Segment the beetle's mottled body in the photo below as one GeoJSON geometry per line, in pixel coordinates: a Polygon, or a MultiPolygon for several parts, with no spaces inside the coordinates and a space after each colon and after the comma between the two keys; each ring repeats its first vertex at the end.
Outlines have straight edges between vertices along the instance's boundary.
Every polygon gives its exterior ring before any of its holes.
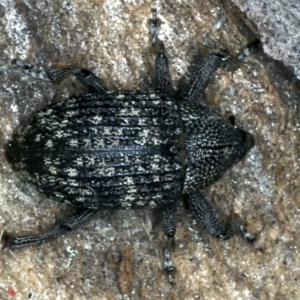
{"type": "Polygon", "coordinates": [[[110,208],[114,209],[129,208],[160,207],[173,203],[178,200],[184,180],[182,164],[179,157],[175,154],[182,130],[178,106],[173,99],[161,93],[148,93],[136,91],[85,95],[56,103],[41,110],[33,117],[31,121],[17,132],[7,151],[11,161],[27,180],[36,185],[41,192],[58,201],[67,201],[74,205],[95,208],[110,208]]]}
{"type": "Polygon", "coordinates": [[[25,125],[17,132],[7,150],[9,159],[25,179],[37,186],[40,191],[60,202],[66,201],[73,205],[91,208],[129,209],[173,205],[179,200],[184,186],[187,191],[192,187],[204,188],[214,182],[235,162],[245,155],[247,149],[244,145],[241,130],[225,123],[221,117],[208,107],[185,103],[177,104],[175,98],[162,93],[135,91],[84,95],[53,104],[41,110],[25,125]]]}
{"type": "MultiPolygon", "coordinates": [[[[6,156],[16,170],[41,191],[56,201],[70,203],[77,209],[48,233],[17,237],[8,234],[4,236],[8,246],[13,249],[41,243],[60,236],[77,227],[90,218],[100,209],[128,209],[152,207],[159,207],[163,214],[165,234],[172,240],[176,230],[174,212],[177,203],[185,195],[190,207],[204,226],[214,237],[226,239],[241,231],[246,239],[253,241],[255,237],[245,229],[243,221],[239,218],[226,222],[221,222],[201,190],[218,180],[231,166],[241,160],[255,143],[252,135],[230,124],[205,104],[204,91],[214,73],[226,57],[222,54],[211,53],[198,67],[185,93],[179,97],[174,93],[168,69],[168,63],[163,44],[156,38],[157,30],[152,30],[152,40],[158,47],[155,70],[155,92],[132,91],[122,92],[109,92],[104,82],[88,70],[72,67],[46,72],[46,77],[52,81],[58,81],[70,75],[74,76],[89,89],[89,93],[50,105],[41,110],[26,124],[20,127],[6,147],[6,156]]],[[[165,268],[168,272],[173,270],[169,248],[165,252],[165,268]]],[[[31,65],[22,65],[23,69],[28,72],[35,72],[31,65]]]]}

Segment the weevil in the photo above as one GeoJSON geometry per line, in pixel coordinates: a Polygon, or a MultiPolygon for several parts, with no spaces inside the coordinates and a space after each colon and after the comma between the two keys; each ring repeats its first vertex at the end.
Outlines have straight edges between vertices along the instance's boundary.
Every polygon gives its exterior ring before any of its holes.
{"type": "MultiPolygon", "coordinates": [[[[36,186],[39,191],[56,201],[69,203],[75,207],[75,211],[49,232],[40,234],[19,237],[6,233],[4,239],[8,248],[13,249],[39,244],[61,236],[89,220],[101,209],[122,209],[159,208],[163,216],[164,231],[169,240],[173,242],[176,229],[174,213],[177,205],[183,197],[187,199],[190,207],[204,227],[216,238],[227,239],[240,232],[249,241],[254,243],[255,236],[247,230],[244,221],[237,216],[227,222],[220,221],[211,204],[202,191],[221,178],[226,171],[245,157],[254,144],[254,138],[250,133],[229,123],[206,104],[204,92],[213,75],[227,57],[224,53],[213,53],[207,56],[197,68],[185,92],[179,97],[172,86],[164,43],[157,38],[157,23],[155,19],[151,22],[152,45],[156,49],[155,72],[155,91],[108,91],[105,83],[89,70],[73,67],[67,67],[46,72],[47,77],[53,82],[59,81],[68,76],[74,76],[89,89],[88,93],[49,105],[39,111],[16,131],[6,147],[6,158],[24,179],[36,186]]],[[[165,268],[169,273],[174,269],[168,247],[165,251],[165,268]]],[[[33,73],[34,68],[30,65],[23,65],[23,69],[33,73]]]]}

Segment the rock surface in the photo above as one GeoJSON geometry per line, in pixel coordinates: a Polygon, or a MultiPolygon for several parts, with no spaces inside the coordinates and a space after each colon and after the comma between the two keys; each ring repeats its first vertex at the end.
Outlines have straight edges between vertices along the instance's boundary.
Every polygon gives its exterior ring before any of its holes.
{"type": "MultiPolygon", "coordinates": [[[[233,115],[237,124],[255,135],[256,145],[243,162],[239,163],[206,192],[224,216],[236,212],[248,221],[248,229],[257,234],[259,244],[265,252],[258,252],[241,238],[235,237],[227,241],[218,241],[209,236],[190,212],[181,203],[178,207],[176,245],[173,257],[177,270],[175,285],[170,286],[162,269],[164,237],[161,227],[159,211],[103,211],[91,222],[64,237],[38,247],[2,252],[0,258],[1,277],[0,286],[0,299],[9,299],[16,293],[14,299],[299,299],[300,231],[300,195],[299,180],[300,156],[299,83],[282,63],[274,61],[260,50],[247,58],[238,68],[221,68],[207,90],[208,102],[226,116],[233,115]]],[[[156,3],[148,1],[43,1],[28,0],[24,1],[8,1],[0,3],[0,71],[2,82],[0,89],[0,230],[21,234],[47,231],[55,221],[67,214],[68,208],[38,194],[34,188],[20,181],[4,158],[4,146],[15,128],[35,111],[51,102],[80,92],[81,88],[72,78],[57,86],[28,76],[10,63],[15,57],[42,67],[58,67],[62,65],[77,65],[90,69],[105,81],[111,90],[153,88],[154,56],[150,49],[149,18],[156,3]]],[[[172,77],[175,85],[183,78],[189,78],[188,68],[196,51],[204,48],[203,53],[224,48],[234,56],[258,34],[246,34],[241,20],[251,19],[259,32],[266,52],[272,42],[261,30],[279,33],[262,20],[274,20],[274,13],[257,14],[261,19],[253,17],[256,9],[249,10],[248,2],[235,1],[247,15],[229,5],[223,6],[220,1],[176,1],[159,1],[157,9],[162,23],[158,37],[164,41],[169,58],[172,77]]],[[[284,14],[276,14],[276,18],[282,23],[286,22],[284,14]]],[[[299,65],[287,62],[297,75],[299,65]]],[[[285,35],[287,44],[291,45],[295,42],[285,35]]],[[[282,2],[277,0],[271,5],[282,2]]]]}
{"type": "Polygon", "coordinates": [[[234,3],[246,14],[247,18],[253,22],[257,27],[257,31],[264,46],[265,53],[274,59],[282,62],[291,69],[291,70],[300,80],[300,2],[297,0],[288,1],[282,0],[271,1],[267,0],[262,1],[258,0],[233,0],[234,3]]]}

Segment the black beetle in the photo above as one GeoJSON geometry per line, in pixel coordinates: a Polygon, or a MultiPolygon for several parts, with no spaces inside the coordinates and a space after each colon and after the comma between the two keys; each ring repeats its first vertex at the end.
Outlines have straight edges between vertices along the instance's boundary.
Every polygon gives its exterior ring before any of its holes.
{"type": "MultiPolygon", "coordinates": [[[[155,92],[133,91],[109,92],[104,82],[88,70],[77,68],[67,67],[45,73],[51,81],[60,80],[72,74],[89,89],[89,93],[49,105],[38,112],[16,132],[6,148],[6,156],[16,170],[28,181],[37,187],[40,191],[58,202],[68,202],[78,209],[48,233],[35,235],[16,237],[6,233],[6,246],[12,249],[37,244],[60,236],[87,221],[100,209],[129,209],[153,207],[159,207],[163,214],[165,234],[173,241],[176,228],[173,211],[183,195],[187,197],[189,204],[201,222],[214,237],[225,239],[229,238],[237,232],[242,232],[247,240],[253,242],[256,237],[247,231],[241,217],[224,223],[219,220],[207,198],[200,191],[215,182],[233,165],[241,160],[254,144],[254,136],[230,124],[217,113],[207,106],[204,97],[204,92],[213,74],[228,56],[214,53],[206,57],[196,70],[186,91],[180,98],[175,94],[171,84],[168,68],[168,62],[162,42],[157,40],[156,20],[152,22],[152,40],[158,50],[155,67],[155,92]]],[[[165,269],[170,272],[173,268],[168,248],[165,252],[165,269]]],[[[35,70],[31,65],[24,65],[23,69],[29,71],[35,70]]]]}

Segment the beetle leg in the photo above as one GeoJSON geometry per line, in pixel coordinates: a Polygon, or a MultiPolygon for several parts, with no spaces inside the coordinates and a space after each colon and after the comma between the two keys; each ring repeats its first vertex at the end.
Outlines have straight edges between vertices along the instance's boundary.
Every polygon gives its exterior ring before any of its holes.
{"type": "Polygon", "coordinates": [[[184,95],[184,99],[187,101],[200,101],[204,102],[204,97],[203,92],[208,85],[214,73],[221,65],[223,61],[228,61],[232,65],[238,68],[239,61],[242,61],[252,53],[257,50],[261,49],[261,43],[257,38],[253,43],[242,49],[237,57],[233,57],[229,55],[226,51],[222,51],[218,53],[214,53],[207,56],[195,69],[192,79],[189,84],[187,91],[184,95]]]}
{"type": "Polygon", "coordinates": [[[208,201],[206,197],[199,193],[189,193],[189,202],[193,210],[196,212],[197,216],[203,225],[210,233],[213,237],[223,239],[228,239],[237,233],[241,233],[247,241],[253,243],[254,247],[259,249],[260,247],[255,243],[256,236],[246,230],[246,227],[244,222],[239,216],[235,215],[231,221],[225,222],[221,222],[218,218],[214,210],[211,205],[208,201]]]}
{"type": "Polygon", "coordinates": [[[168,275],[170,284],[174,282],[173,281],[171,274],[174,270],[174,266],[171,257],[171,252],[168,248],[174,248],[174,246],[175,242],[174,237],[176,230],[176,226],[174,213],[174,209],[170,207],[165,207],[163,210],[163,222],[165,235],[167,236],[168,240],[168,246],[165,250],[165,257],[164,268],[168,275]]]}
{"type": "Polygon", "coordinates": [[[165,235],[171,240],[174,241],[174,237],[176,232],[176,225],[174,213],[174,209],[171,207],[168,206],[163,209],[163,222],[165,235]]]}
{"type": "Polygon", "coordinates": [[[150,26],[151,42],[152,46],[155,46],[158,40],[158,34],[160,23],[158,18],[157,17],[157,12],[155,9],[152,14],[152,18],[150,20],[150,26]]]}
{"type": "Polygon", "coordinates": [[[159,51],[157,57],[156,55],[155,68],[155,86],[156,90],[163,92],[170,93],[173,91],[173,87],[172,87],[168,64],[168,59],[165,53],[163,42],[159,41],[161,49],[159,51]]]}
{"type": "Polygon", "coordinates": [[[187,101],[199,101],[204,102],[204,96],[203,92],[208,85],[212,77],[215,72],[221,65],[223,60],[227,60],[228,54],[211,54],[206,57],[195,69],[192,79],[189,84],[186,92],[183,97],[187,101]]]}
{"type": "Polygon", "coordinates": [[[13,63],[17,65],[18,67],[22,68],[24,72],[36,78],[53,81],[51,82],[59,81],[69,76],[74,76],[84,85],[92,92],[102,93],[107,91],[106,85],[103,81],[90,71],[86,69],[81,68],[71,67],[70,66],[61,68],[55,70],[47,71],[42,68],[38,68],[32,64],[24,63],[18,60],[14,60],[13,63]]]}
{"type": "Polygon", "coordinates": [[[260,41],[261,40],[255,39],[253,42],[246,47],[242,49],[237,57],[237,59],[242,61],[244,60],[250,55],[254,52],[262,49],[262,45],[260,41]]]}
{"type": "Polygon", "coordinates": [[[107,91],[107,89],[106,85],[103,81],[90,71],[86,69],[73,67],[65,67],[60,69],[48,71],[47,74],[51,81],[58,81],[63,79],[68,76],[74,76],[84,85],[88,88],[90,92],[102,93],[107,91]]]}
{"type": "Polygon", "coordinates": [[[152,38],[151,41],[152,45],[157,53],[155,64],[155,87],[157,91],[164,92],[172,92],[173,88],[172,89],[171,79],[169,71],[168,59],[165,52],[165,48],[163,42],[158,39],[159,22],[156,12],[154,12],[151,20],[150,21],[150,33],[152,38]]]}
{"type": "Polygon", "coordinates": [[[62,223],[55,226],[53,230],[47,233],[43,234],[15,237],[7,233],[3,233],[2,239],[4,242],[4,247],[12,249],[30,246],[39,244],[56,238],[61,236],[70,231],[78,227],[83,223],[91,219],[92,217],[97,211],[96,209],[77,208],[75,212],[65,219],[62,223]]]}

